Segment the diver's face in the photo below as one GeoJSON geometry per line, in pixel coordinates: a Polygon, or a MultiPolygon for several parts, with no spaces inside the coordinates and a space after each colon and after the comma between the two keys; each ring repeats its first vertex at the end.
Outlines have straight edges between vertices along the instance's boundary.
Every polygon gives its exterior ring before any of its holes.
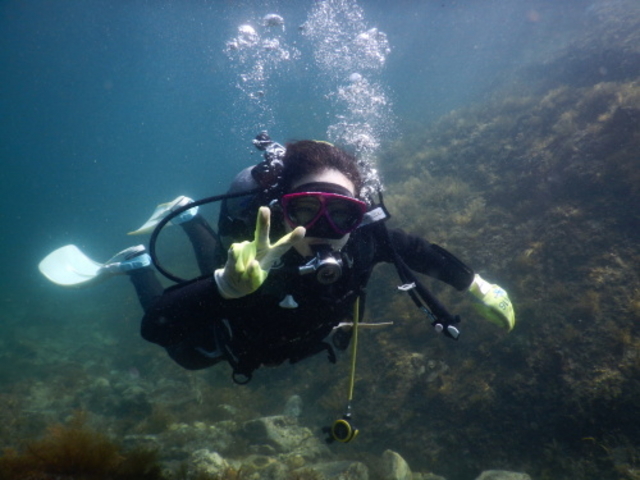
{"type": "MultiPolygon", "coordinates": [[[[320,182],[333,184],[349,191],[351,196],[355,196],[355,185],[343,173],[338,170],[332,169],[327,169],[320,172],[307,175],[292,184],[291,189],[293,191],[298,187],[306,184],[320,182]]],[[[303,256],[312,256],[313,252],[309,245],[330,245],[332,249],[338,251],[346,244],[350,237],[350,233],[336,239],[332,239],[307,236],[293,247],[303,256]]],[[[285,222],[285,228],[288,232],[293,229],[285,222]]]]}

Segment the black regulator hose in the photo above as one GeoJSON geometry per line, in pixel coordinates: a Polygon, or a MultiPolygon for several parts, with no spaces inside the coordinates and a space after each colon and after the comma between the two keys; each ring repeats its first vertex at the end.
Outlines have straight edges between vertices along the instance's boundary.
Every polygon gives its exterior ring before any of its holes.
{"type": "MultiPolygon", "coordinates": [[[[190,209],[196,207],[210,203],[245,196],[255,195],[262,190],[258,188],[252,190],[234,193],[228,193],[204,198],[187,204],[176,209],[160,220],[160,221],[153,231],[149,241],[149,254],[154,265],[159,272],[167,278],[177,283],[183,283],[189,281],[171,273],[162,266],[157,257],[156,248],[157,238],[162,230],[173,218],[190,209]]],[[[212,234],[217,238],[217,233],[211,230],[212,234]]]]}

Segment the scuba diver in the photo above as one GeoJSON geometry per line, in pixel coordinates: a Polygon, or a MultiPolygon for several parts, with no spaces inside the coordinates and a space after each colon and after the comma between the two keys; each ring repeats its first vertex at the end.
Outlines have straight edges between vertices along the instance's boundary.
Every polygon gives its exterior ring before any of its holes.
{"type": "Polygon", "coordinates": [[[134,233],[155,231],[148,249],[142,245],[125,249],[104,264],[92,261],[72,245],[58,249],[41,262],[40,269],[50,280],[62,285],[77,285],[125,273],[133,283],[144,312],[141,327],[142,338],[164,347],[171,358],[186,369],[204,369],[224,360],[232,366],[234,382],[246,383],[258,367],[298,361],[323,352],[335,363],[335,348],[343,350],[353,341],[353,328],[341,328],[361,317],[366,286],[377,263],[394,263],[402,281],[401,287],[428,316],[435,330],[457,341],[459,317],[451,315],[420,283],[412,272],[428,275],[462,291],[468,291],[480,301],[487,319],[510,331],[516,320],[508,294],[501,288],[486,281],[449,252],[416,236],[385,226],[387,214],[381,199],[363,198],[363,177],[355,157],[328,142],[305,140],[281,146],[262,132],[253,142],[264,154],[264,161],[239,173],[226,195],[210,198],[222,201],[217,233],[198,212],[199,203],[183,197],[159,206],[147,223],[134,233]],[[155,259],[155,236],[167,222],[181,226],[194,248],[201,276],[163,289],[155,270],[165,271],[155,259]]]}

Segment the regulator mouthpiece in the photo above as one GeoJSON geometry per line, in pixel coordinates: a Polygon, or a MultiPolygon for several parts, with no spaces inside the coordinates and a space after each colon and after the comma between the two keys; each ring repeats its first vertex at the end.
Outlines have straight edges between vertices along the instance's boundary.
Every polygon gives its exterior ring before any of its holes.
{"type": "Polygon", "coordinates": [[[299,268],[300,275],[315,274],[316,280],[321,284],[326,285],[334,283],[342,276],[342,270],[343,262],[339,252],[332,251],[331,247],[327,245],[311,246],[315,253],[315,257],[299,268]]]}

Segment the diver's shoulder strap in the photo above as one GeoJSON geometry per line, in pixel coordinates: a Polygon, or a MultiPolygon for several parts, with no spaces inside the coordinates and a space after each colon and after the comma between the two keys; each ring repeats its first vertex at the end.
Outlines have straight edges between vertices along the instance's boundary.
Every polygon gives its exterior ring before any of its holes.
{"type": "Polygon", "coordinates": [[[385,221],[391,217],[391,215],[384,204],[382,192],[378,192],[379,199],[378,204],[374,204],[365,214],[361,223],[358,227],[359,228],[376,223],[380,222],[385,221]]]}
{"type": "Polygon", "coordinates": [[[374,207],[366,212],[360,225],[358,228],[369,225],[375,223],[387,220],[391,216],[384,205],[381,204],[374,207]]]}
{"type": "MultiPolygon", "coordinates": [[[[442,332],[446,336],[455,340],[459,338],[460,331],[455,325],[460,322],[460,317],[449,313],[436,297],[432,295],[428,289],[423,285],[397,252],[394,246],[385,222],[381,222],[380,226],[385,242],[390,250],[392,259],[400,278],[403,283],[401,290],[407,292],[417,307],[421,309],[430,319],[432,324],[436,330],[442,332]]],[[[387,212],[383,202],[382,194],[380,192],[380,201],[379,205],[385,213],[387,212]]]]}
{"type": "Polygon", "coordinates": [[[455,340],[458,340],[460,332],[456,325],[461,321],[459,316],[450,314],[437,298],[421,283],[399,255],[394,254],[394,263],[401,279],[404,284],[399,288],[408,293],[418,308],[419,308],[428,316],[431,321],[431,325],[438,331],[455,340]]]}

